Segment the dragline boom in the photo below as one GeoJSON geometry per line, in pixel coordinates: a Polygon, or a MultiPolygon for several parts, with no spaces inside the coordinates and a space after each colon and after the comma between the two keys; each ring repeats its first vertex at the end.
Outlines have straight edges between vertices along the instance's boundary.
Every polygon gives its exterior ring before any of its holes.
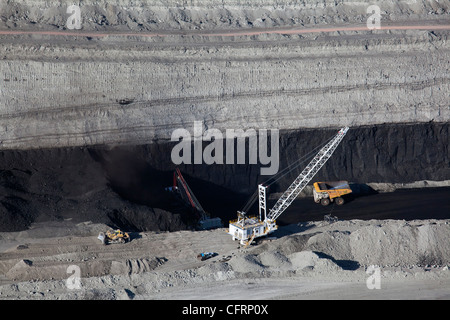
{"type": "Polygon", "coordinates": [[[343,127],[332,140],[323,147],[287,189],[278,200],[274,206],[269,212],[265,218],[273,221],[277,219],[289,206],[323,166],[331,156],[348,131],[349,127],[343,127]]]}

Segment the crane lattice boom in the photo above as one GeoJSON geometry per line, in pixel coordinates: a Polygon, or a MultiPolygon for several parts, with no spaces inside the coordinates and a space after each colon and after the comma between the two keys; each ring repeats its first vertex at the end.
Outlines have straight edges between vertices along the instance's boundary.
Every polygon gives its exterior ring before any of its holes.
{"type": "Polygon", "coordinates": [[[306,167],[282,195],[267,215],[266,218],[272,221],[276,220],[295,199],[304,188],[327,161],[331,156],[348,131],[349,127],[343,127],[333,139],[322,148],[306,167]]]}

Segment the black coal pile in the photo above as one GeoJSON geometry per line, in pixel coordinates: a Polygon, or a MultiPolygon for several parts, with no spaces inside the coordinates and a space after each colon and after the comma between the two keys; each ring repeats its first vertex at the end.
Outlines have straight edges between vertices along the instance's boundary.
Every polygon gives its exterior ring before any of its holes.
{"type": "MultiPolygon", "coordinates": [[[[133,231],[146,230],[162,230],[173,231],[188,228],[192,212],[178,202],[176,198],[165,190],[172,182],[172,174],[175,167],[170,157],[174,143],[156,142],[138,146],[108,146],[27,150],[5,150],[0,152],[0,231],[15,231],[27,229],[33,222],[70,219],[75,222],[89,221],[103,223],[133,231]]],[[[346,180],[356,183],[379,182],[410,182],[422,180],[450,180],[448,123],[423,123],[425,124],[386,125],[352,128],[327,164],[320,170],[315,179],[320,180],[346,180]]],[[[236,210],[241,209],[258,184],[269,178],[260,176],[260,165],[239,164],[209,165],[180,165],[183,175],[206,211],[225,220],[236,217],[236,210]]],[[[318,129],[280,132],[280,170],[303,156],[335,134],[335,129],[318,129]]],[[[298,171],[288,174],[271,187],[271,192],[283,192],[301,170],[301,165],[298,171]]]]}

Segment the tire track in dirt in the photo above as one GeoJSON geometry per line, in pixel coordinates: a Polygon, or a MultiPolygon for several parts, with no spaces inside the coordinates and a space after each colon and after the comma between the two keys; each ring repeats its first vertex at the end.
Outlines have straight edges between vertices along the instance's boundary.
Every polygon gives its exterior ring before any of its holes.
{"type": "Polygon", "coordinates": [[[140,101],[134,101],[124,107],[121,103],[110,103],[92,104],[81,106],[53,108],[42,108],[24,112],[6,113],[0,114],[0,119],[12,119],[27,116],[33,119],[37,119],[42,118],[42,115],[49,114],[54,114],[66,119],[68,113],[88,112],[92,114],[104,109],[113,109],[122,110],[126,108],[128,112],[131,109],[152,108],[156,106],[171,106],[183,104],[204,103],[214,101],[230,101],[239,98],[259,98],[270,97],[278,95],[284,95],[301,96],[311,94],[328,94],[339,93],[356,90],[377,90],[382,91],[391,88],[399,89],[418,90],[438,85],[450,84],[450,77],[448,78],[435,78],[422,81],[395,83],[381,83],[319,87],[313,88],[267,90],[239,92],[235,93],[223,93],[219,95],[202,95],[186,97],[181,97],[140,101]],[[66,114],[62,115],[63,111],[66,114]]]}
{"type": "MultiPolygon", "coordinates": [[[[293,35],[316,33],[330,33],[339,32],[362,31],[372,31],[366,26],[342,26],[340,27],[331,27],[309,28],[297,29],[299,28],[278,28],[255,30],[256,31],[241,30],[237,31],[235,30],[226,32],[220,31],[215,32],[207,31],[188,32],[184,31],[146,32],[133,33],[93,32],[45,31],[35,31],[13,30],[0,30],[0,35],[6,35],[10,36],[21,35],[61,36],[89,37],[102,38],[111,36],[120,37],[164,37],[178,35],[182,36],[193,35],[208,37],[225,37],[248,36],[256,36],[266,34],[293,35]]],[[[387,31],[398,30],[450,30],[450,25],[398,25],[396,26],[380,26],[377,30],[387,31]]]]}

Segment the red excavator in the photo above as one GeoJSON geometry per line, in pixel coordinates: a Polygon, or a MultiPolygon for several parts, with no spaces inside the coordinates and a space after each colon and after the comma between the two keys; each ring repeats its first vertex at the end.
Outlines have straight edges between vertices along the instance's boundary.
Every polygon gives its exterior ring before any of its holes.
{"type": "Polygon", "coordinates": [[[197,225],[199,229],[203,230],[223,227],[223,224],[220,218],[211,218],[209,214],[205,212],[205,211],[202,207],[190,188],[182,175],[180,170],[177,167],[173,175],[173,186],[166,188],[166,190],[173,192],[182,199],[183,202],[195,212],[199,215],[199,219],[197,225]]]}

